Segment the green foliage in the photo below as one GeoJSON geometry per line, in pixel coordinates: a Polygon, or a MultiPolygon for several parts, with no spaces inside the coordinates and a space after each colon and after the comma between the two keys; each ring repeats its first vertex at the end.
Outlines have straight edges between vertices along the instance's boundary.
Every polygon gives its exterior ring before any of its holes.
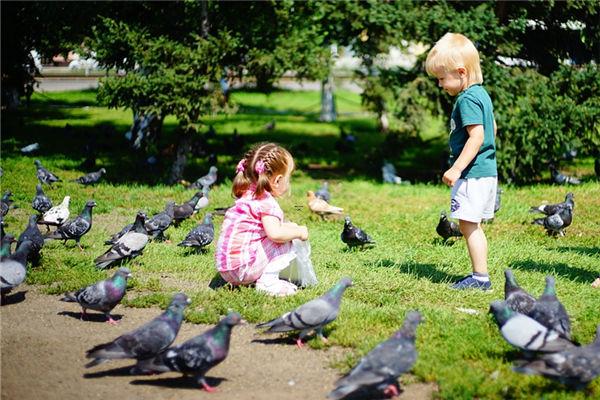
{"type": "MultiPolygon", "coordinates": [[[[363,251],[348,251],[339,238],[342,221],[323,221],[307,212],[304,193],[321,185],[309,163],[338,163],[332,149],[338,130],[337,125],[316,123],[316,116],[300,114],[318,99],[318,93],[275,92],[269,95],[239,92],[231,97],[240,104],[238,116],[213,116],[219,142],[237,126],[249,144],[260,140],[276,140],[299,150],[291,152],[301,162],[293,177],[292,195],[279,200],[287,219],[309,227],[313,261],[319,284],[288,298],[271,298],[251,288],[233,290],[226,286],[215,289],[209,287],[215,276],[215,243],[203,254],[188,253],[176,245],[204,215],[198,215],[165,232],[171,242],[149,243],[143,254],[127,264],[134,275],[124,302],[125,307],[166,307],[173,293],[183,290],[193,301],[184,316],[189,323],[213,323],[233,308],[251,323],[268,320],[326,291],[343,276],[351,276],[355,284],[344,295],[339,318],[325,330],[331,345],[344,347],[348,355],[338,366],[344,373],[362,356],[397,329],[408,310],[419,309],[426,317],[417,332],[418,359],[412,372],[417,381],[437,383],[440,398],[586,399],[600,397],[600,381],[594,381],[585,391],[572,391],[542,378],[520,375],[510,369],[516,353],[503,339],[487,313],[490,301],[502,298],[503,269],[513,268],[520,284],[536,297],[543,291],[545,275],[556,275],[558,295],[571,316],[574,339],[582,343],[592,342],[598,320],[598,290],[589,286],[600,270],[598,223],[600,216],[600,187],[595,179],[573,188],[577,203],[574,221],[564,238],[547,237],[541,228],[530,224],[529,205],[563,200],[566,188],[544,185],[522,187],[506,186],[496,221],[484,227],[489,245],[489,265],[494,291],[485,293],[450,291],[448,284],[471,270],[464,239],[442,246],[434,233],[440,210],[448,207],[449,189],[439,184],[381,185],[378,180],[347,170],[322,176],[329,181],[333,204],[344,208],[358,225],[375,238],[377,246],[363,251]],[[267,134],[260,127],[276,115],[276,130],[267,134]],[[467,307],[478,312],[473,316],[458,309],[467,307]]],[[[34,95],[30,113],[3,118],[2,187],[13,191],[17,208],[11,209],[5,218],[8,233],[18,233],[26,224],[36,181],[33,158],[19,154],[18,147],[36,140],[41,143],[40,161],[64,180],[46,193],[56,202],[67,194],[72,195],[72,210],[79,210],[89,197],[97,200],[92,230],[82,240],[84,251],[56,240],[45,245],[40,266],[28,270],[28,283],[42,285],[50,293],[58,295],[109,276],[115,271],[96,271],[92,260],[106,250],[103,241],[129,223],[140,208],[151,214],[162,210],[167,199],[182,203],[191,193],[179,186],[150,185],[151,178],[139,177],[141,171],[128,163],[127,153],[117,153],[120,135],[109,136],[97,162],[108,169],[103,181],[91,188],[69,181],[82,174],[80,140],[100,122],[112,124],[120,132],[127,127],[129,113],[96,106],[90,93],[34,95]],[[69,137],[61,133],[66,122],[74,127],[69,137]]],[[[219,153],[219,182],[211,192],[211,208],[231,205],[231,177],[238,158],[219,153]]],[[[345,116],[338,123],[356,127],[358,153],[365,154],[378,143],[371,117],[356,120],[345,116]]],[[[206,164],[194,159],[196,175],[206,172],[206,164]]],[[[406,151],[422,161],[421,150],[410,147],[406,151]]],[[[326,347],[313,337],[308,342],[314,348],[326,347]]],[[[590,174],[593,167],[587,162],[580,172],[590,174]]],[[[216,235],[220,233],[221,217],[215,217],[216,235]]],[[[166,119],[167,127],[176,124],[175,119],[166,119]]],[[[365,168],[365,164],[356,164],[357,171],[365,168]]]]}

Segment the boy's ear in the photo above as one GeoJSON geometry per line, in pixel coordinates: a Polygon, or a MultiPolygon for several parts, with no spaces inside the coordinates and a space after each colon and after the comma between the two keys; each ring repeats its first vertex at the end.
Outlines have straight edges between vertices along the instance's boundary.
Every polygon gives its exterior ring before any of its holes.
{"type": "Polygon", "coordinates": [[[464,67],[459,67],[458,66],[457,71],[459,74],[459,75],[464,76],[462,75],[466,76],[467,72],[466,68],[464,67]]]}

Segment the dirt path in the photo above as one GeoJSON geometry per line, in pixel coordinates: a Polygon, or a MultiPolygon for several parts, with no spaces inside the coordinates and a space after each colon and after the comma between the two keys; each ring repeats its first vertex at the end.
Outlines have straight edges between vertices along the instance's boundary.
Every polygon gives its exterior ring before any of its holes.
{"type": "MultiPolygon", "coordinates": [[[[218,392],[210,394],[197,388],[193,380],[184,378],[180,374],[170,373],[154,376],[130,376],[126,367],[133,364],[130,360],[115,361],[87,370],[82,366],[86,363],[85,351],[97,344],[111,340],[151,319],[159,313],[158,309],[135,309],[118,306],[113,314],[124,315],[119,326],[113,327],[103,322],[103,317],[87,321],[78,320],[79,309],[76,304],[60,302],[57,296],[42,295],[36,287],[20,287],[18,292],[25,292],[23,301],[5,304],[0,308],[1,328],[1,399],[6,400],[19,399],[72,400],[86,398],[121,399],[173,399],[181,400],[205,398],[213,400],[231,399],[235,400],[268,399],[288,400],[295,399],[325,399],[339,373],[330,367],[331,362],[342,358],[346,350],[334,347],[327,350],[299,350],[294,345],[278,340],[263,340],[252,326],[247,324],[233,329],[229,358],[208,373],[209,383],[218,387],[218,392]]],[[[414,384],[406,387],[399,399],[426,399],[432,397],[433,385],[414,384]]],[[[208,327],[184,323],[176,340],[178,344],[204,331],[208,327]]],[[[10,300],[23,299],[17,292],[10,300]]]]}

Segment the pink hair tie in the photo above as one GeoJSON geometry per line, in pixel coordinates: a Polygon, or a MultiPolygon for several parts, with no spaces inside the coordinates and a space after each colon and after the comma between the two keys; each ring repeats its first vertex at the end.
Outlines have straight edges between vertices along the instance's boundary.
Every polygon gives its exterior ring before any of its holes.
{"type": "Polygon", "coordinates": [[[256,173],[260,175],[261,174],[265,172],[265,165],[263,161],[261,160],[257,160],[259,161],[256,161],[254,169],[255,169],[256,173]]]}
{"type": "Polygon", "coordinates": [[[236,174],[240,172],[243,172],[245,169],[246,160],[245,159],[241,159],[238,163],[236,169],[236,174]]]}

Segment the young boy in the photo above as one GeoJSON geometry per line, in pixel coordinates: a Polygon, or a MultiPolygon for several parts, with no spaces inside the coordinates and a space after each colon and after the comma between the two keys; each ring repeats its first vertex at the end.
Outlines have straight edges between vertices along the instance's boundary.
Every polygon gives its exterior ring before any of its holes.
{"type": "Polygon", "coordinates": [[[461,34],[447,33],[435,45],[430,51],[426,60],[427,73],[436,77],[441,88],[456,99],[451,116],[449,141],[453,165],[443,175],[442,181],[452,188],[451,197],[451,217],[459,219],[459,227],[465,238],[474,273],[451,285],[455,289],[467,289],[471,288],[485,290],[491,289],[487,265],[488,244],[481,226],[482,218],[493,218],[497,180],[497,171],[495,141],[496,127],[491,99],[486,91],[481,85],[483,81],[478,51],[470,40],[461,34]]]}

